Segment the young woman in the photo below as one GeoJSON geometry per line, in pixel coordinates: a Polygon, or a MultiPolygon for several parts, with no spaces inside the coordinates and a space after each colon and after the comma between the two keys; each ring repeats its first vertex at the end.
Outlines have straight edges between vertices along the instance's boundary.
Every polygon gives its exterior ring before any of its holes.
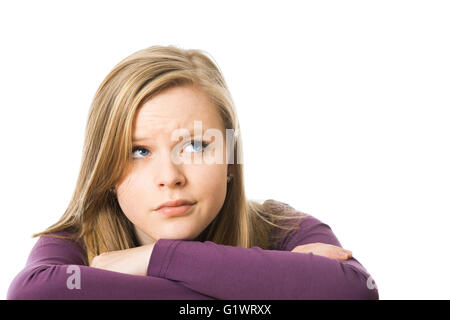
{"type": "Polygon", "coordinates": [[[339,242],[327,224],[284,203],[270,199],[261,203],[247,199],[244,188],[241,140],[238,121],[232,98],[219,68],[205,52],[198,50],[186,50],[172,46],[154,46],[135,53],[121,61],[102,82],[95,95],[88,116],[81,168],[72,199],[60,220],[34,237],[40,237],[30,253],[26,265],[14,279],[9,288],[7,299],[378,299],[378,291],[366,269],[339,242]]]}

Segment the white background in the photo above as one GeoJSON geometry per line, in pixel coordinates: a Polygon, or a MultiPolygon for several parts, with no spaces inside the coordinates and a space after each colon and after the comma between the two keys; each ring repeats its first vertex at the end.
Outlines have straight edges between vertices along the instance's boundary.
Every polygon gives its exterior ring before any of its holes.
{"type": "Polygon", "coordinates": [[[68,205],[78,174],[88,109],[96,89],[115,64],[133,52],[157,44],[201,49],[210,53],[221,68],[234,99],[242,129],[246,191],[249,198],[280,200],[329,224],[345,249],[350,249],[376,281],[381,299],[449,299],[449,279],[450,150],[450,4],[445,1],[194,1],[128,1],[9,1],[0,4],[1,168],[1,252],[0,298],[5,299],[7,289],[14,276],[23,268],[30,250],[37,240],[30,234],[41,231],[58,220],[68,205]]]}

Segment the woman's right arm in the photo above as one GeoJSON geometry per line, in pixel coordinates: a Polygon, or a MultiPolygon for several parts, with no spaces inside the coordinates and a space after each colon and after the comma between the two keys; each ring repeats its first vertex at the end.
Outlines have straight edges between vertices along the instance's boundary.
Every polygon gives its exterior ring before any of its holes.
{"type": "Polygon", "coordinates": [[[173,281],[156,277],[132,275],[90,267],[85,264],[81,248],[74,241],[45,236],[39,239],[31,251],[25,267],[15,277],[9,287],[7,295],[7,300],[18,299],[22,300],[35,299],[90,299],[101,300],[130,299],[137,300],[148,299],[161,300],[172,299],[176,300],[182,299],[208,300],[213,298],[201,294],[173,281]]]}

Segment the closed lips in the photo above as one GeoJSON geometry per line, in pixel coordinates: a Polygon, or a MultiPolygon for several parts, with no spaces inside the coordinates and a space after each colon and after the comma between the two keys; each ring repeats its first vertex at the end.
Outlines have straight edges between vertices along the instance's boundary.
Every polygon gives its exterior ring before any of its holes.
{"type": "Polygon", "coordinates": [[[180,200],[171,201],[160,204],[155,210],[158,210],[164,207],[174,207],[186,205],[191,205],[195,204],[195,202],[183,199],[178,199],[180,200]]]}

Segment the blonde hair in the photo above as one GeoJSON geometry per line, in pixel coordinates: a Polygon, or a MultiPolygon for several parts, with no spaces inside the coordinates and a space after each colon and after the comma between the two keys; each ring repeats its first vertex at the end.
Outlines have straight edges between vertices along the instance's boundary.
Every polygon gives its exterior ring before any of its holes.
{"type": "MultiPolygon", "coordinates": [[[[173,46],[153,46],[136,52],[119,62],[101,83],[95,94],[89,111],[79,175],[71,201],[59,221],[32,237],[47,235],[65,239],[82,240],[86,262],[89,266],[93,257],[103,252],[127,249],[138,245],[133,226],[121,209],[111,188],[126,175],[132,155],[132,133],[135,115],[138,108],[149,99],[168,88],[181,85],[193,85],[201,89],[210,99],[219,112],[225,128],[240,131],[233,100],[219,68],[205,51],[193,49],[186,50],[173,46]],[[70,231],[68,236],[53,234],[60,231],[70,231]]],[[[264,249],[275,249],[286,234],[275,230],[288,231],[298,228],[300,221],[308,215],[298,211],[284,203],[269,199],[262,204],[245,198],[243,164],[238,162],[238,156],[243,157],[241,136],[237,135],[234,142],[234,162],[232,166],[233,178],[228,184],[226,196],[223,206],[215,218],[195,240],[200,241],[212,241],[218,244],[246,247],[258,246],[264,249]]]]}

